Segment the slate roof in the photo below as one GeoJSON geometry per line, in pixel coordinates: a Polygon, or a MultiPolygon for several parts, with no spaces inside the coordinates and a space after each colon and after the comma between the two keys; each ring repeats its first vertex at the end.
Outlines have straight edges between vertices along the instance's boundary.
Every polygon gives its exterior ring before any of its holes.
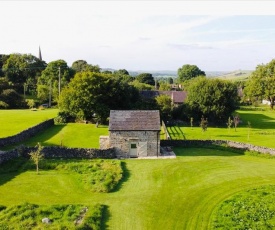
{"type": "Polygon", "coordinates": [[[111,110],[110,112],[109,131],[159,131],[160,129],[160,118],[159,111],[157,110],[111,110]]]}

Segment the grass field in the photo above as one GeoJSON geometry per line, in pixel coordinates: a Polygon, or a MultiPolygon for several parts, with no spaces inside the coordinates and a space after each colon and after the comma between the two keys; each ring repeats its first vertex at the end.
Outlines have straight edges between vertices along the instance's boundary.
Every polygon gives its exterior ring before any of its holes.
{"type": "Polygon", "coordinates": [[[0,138],[14,135],[24,130],[40,123],[44,121],[57,116],[58,110],[56,109],[47,109],[43,110],[34,110],[36,111],[30,110],[0,110],[0,122],[1,126],[0,133],[0,138]]]}
{"type": "Polygon", "coordinates": [[[216,207],[231,196],[241,191],[265,185],[275,185],[275,159],[267,159],[260,157],[241,155],[231,152],[214,149],[180,148],[176,148],[177,158],[161,160],[126,160],[122,162],[125,172],[124,180],[115,191],[107,194],[94,193],[85,188],[83,184],[79,182],[77,175],[55,170],[40,171],[40,175],[36,175],[35,170],[31,171],[2,173],[0,177],[0,205],[10,206],[27,202],[40,205],[57,204],[73,204],[94,205],[98,203],[105,205],[107,210],[104,216],[105,224],[104,229],[116,229],[120,230],[139,229],[210,229],[212,216],[216,207]]]}
{"type": "Polygon", "coordinates": [[[275,148],[275,111],[266,108],[261,110],[239,110],[237,111],[242,121],[235,131],[234,128],[228,129],[225,121],[223,127],[208,127],[207,131],[203,132],[202,131],[198,123],[191,128],[190,126],[179,126],[167,127],[167,128],[172,139],[196,139],[223,140],[229,140],[248,143],[255,145],[268,147],[275,148]],[[251,129],[248,128],[248,122],[252,123],[251,124],[251,129]]]}

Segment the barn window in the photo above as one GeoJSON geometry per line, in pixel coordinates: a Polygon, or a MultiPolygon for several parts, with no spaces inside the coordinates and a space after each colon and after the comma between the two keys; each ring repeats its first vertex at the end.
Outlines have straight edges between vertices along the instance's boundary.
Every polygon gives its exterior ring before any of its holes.
{"type": "Polygon", "coordinates": [[[137,148],[137,144],[135,143],[131,143],[131,149],[133,149],[137,148]]]}

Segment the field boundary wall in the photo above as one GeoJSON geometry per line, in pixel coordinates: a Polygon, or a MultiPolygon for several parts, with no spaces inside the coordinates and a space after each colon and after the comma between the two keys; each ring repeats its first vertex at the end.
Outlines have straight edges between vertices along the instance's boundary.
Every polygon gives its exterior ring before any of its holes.
{"type": "MultiPolygon", "coordinates": [[[[55,147],[43,147],[42,151],[41,151],[44,156],[45,159],[49,158],[70,159],[99,159],[97,158],[106,159],[112,159],[116,158],[116,156],[115,149],[113,148],[101,150],[102,149],[88,148],[77,148],[55,147]]],[[[35,147],[26,147],[22,146],[18,148],[13,150],[4,152],[0,152],[0,165],[3,163],[15,158],[20,157],[24,157],[29,158],[29,153],[30,153],[37,150],[37,148],[35,147]]]]}

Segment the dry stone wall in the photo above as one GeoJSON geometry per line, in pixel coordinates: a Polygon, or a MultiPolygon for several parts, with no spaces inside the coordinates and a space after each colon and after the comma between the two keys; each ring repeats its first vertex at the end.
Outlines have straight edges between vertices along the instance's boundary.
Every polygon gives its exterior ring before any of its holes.
{"type": "MultiPolygon", "coordinates": [[[[30,128],[10,137],[0,138],[0,147],[8,146],[9,145],[13,145],[19,143],[28,139],[29,138],[34,136],[38,133],[54,125],[54,119],[50,119],[48,120],[43,122],[35,126],[30,128]]],[[[14,125],[16,125],[15,123],[14,125]]]]}
{"type": "MultiPolygon", "coordinates": [[[[73,159],[95,159],[99,158],[106,159],[113,159],[117,157],[113,148],[102,150],[98,149],[78,148],[53,147],[44,147],[42,151],[42,154],[43,152],[45,158],[52,158],[73,159]]],[[[20,147],[20,148],[9,151],[4,152],[0,152],[0,164],[1,164],[15,158],[20,156],[24,157],[29,158],[29,153],[36,150],[38,148],[34,147],[20,147]]]]}

